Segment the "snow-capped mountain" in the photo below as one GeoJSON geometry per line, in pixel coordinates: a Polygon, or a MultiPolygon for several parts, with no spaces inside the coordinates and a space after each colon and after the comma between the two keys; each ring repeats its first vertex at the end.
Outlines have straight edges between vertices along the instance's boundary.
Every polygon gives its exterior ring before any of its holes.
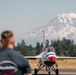
{"type": "Polygon", "coordinates": [[[42,36],[43,36],[42,30],[46,31],[45,32],[45,38],[50,40],[59,39],[57,38],[62,39],[62,38],[73,39],[76,43],[76,38],[75,40],[76,36],[76,13],[69,13],[67,14],[64,13],[60,14],[52,19],[51,19],[49,23],[41,27],[37,28],[30,32],[25,34],[20,35],[18,38],[23,39],[25,39],[26,43],[30,44],[34,44],[38,41],[42,42],[43,40],[42,36]]]}

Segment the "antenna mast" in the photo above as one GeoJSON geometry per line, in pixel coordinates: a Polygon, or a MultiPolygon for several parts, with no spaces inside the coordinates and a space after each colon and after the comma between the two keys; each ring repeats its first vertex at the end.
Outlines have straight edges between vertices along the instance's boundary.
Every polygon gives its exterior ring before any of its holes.
{"type": "Polygon", "coordinates": [[[42,30],[43,34],[43,48],[45,48],[45,37],[44,30],[42,30]]]}

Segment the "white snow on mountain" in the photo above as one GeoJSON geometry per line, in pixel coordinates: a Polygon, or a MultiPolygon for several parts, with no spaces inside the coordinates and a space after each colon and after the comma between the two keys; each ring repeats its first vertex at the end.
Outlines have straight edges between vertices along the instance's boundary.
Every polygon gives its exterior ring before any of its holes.
{"type": "Polygon", "coordinates": [[[61,14],[60,14],[52,19],[51,19],[49,23],[41,27],[37,28],[32,31],[28,32],[30,33],[23,34],[18,36],[18,38],[23,39],[29,44],[34,44],[38,41],[42,42],[43,41],[42,38],[43,40],[42,35],[43,37],[42,30],[44,30],[45,31],[45,35],[46,39],[52,40],[57,39],[67,38],[68,39],[73,39],[76,43],[76,38],[75,40],[76,36],[76,13],[71,13],[65,14],[67,13],[63,13],[61,14]]]}

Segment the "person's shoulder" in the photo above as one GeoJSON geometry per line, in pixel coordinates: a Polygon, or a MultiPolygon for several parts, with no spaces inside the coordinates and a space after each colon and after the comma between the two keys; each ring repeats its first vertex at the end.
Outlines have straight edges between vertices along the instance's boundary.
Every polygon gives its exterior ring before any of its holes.
{"type": "Polygon", "coordinates": [[[9,55],[12,59],[16,59],[22,61],[27,61],[26,57],[25,59],[24,56],[13,49],[9,51],[9,55]]]}
{"type": "Polygon", "coordinates": [[[18,56],[22,56],[22,55],[13,49],[11,49],[10,51],[9,49],[9,54],[12,55],[13,55],[16,56],[14,55],[18,56]]]}
{"type": "Polygon", "coordinates": [[[25,60],[23,59],[27,60],[28,59],[24,58],[24,56],[18,52],[13,49],[12,48],[9,52],[9,54],[10,56],[16,58],[21,59],[25,60]]]}
{"type": "Polygon", "coordinates": [[[0,51],[2,51],[2,48],[0,48],[0,51]]]}

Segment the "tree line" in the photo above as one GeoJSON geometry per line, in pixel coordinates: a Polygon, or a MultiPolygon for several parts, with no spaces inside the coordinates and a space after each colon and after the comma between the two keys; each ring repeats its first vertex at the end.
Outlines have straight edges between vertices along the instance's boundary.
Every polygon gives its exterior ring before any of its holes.
{"type": "Polygon", "coordinates": [[[14,46],[14,48],[15,50],[23,55],[28,56],[34,56],[40,54],[42,52],[43,44],[41,42],[41,45],[38,41],[36,44],[36,47],[34,47],[31,45],[26,45],[25,41],[23,39],[22,41],[17,43],[18,44],[14,46]]]}
{"type": "MultiPolygon", "coordinates": [[[[76,56],[76,45],[73,40],[63,38],[62,40],[57,39],[59,40],[50,40],[52,41],[46,40],[46,48],[50,46],[54,47],[55,49],[56,54],[59,56],[76,56]]],[[[17,51],[24,55],[29,56],[27,55],[32,56],[37,55],[41,53],[42,52],[43,44],[44,43],[37,42],[35,47],[34,47],[31,45],[26,45],[25,41],[23,39],[21,42],[17,43],[18,44],[14,47],[16,51],[17,51]]]]}
{"type": "Polygon", "coordinates": [[[55,41],[51,41],[51,47],[52,45],[55,49],[57,55],[62,56],[76,56],[76,45],[73,40],[63,38],[63,40],[59,40],[59,38],[57,41],[53,40],[55,41]]]}
{"type": "MultiPolygon", "coordinates": [[[[55,51],[58,56],[76,56],[76,45],[73,40],[63,38],[62,40],[57,39],[59,40],[50,40],[52,41],[46,40],[46,48],[50,46],[54,47],[55,51]]],[[[25,56],[33,56],[37,55],[41,53],[43,48],[43,43],[37,42],[35,47],[34,47],[31,45],[27,45],[23,39],[22,41],[17,43],[17,45],[14,45],[14,49],[18,52],[25,56]]],[[[1,49],[1,45],[0,47],[1,49]]]]}

